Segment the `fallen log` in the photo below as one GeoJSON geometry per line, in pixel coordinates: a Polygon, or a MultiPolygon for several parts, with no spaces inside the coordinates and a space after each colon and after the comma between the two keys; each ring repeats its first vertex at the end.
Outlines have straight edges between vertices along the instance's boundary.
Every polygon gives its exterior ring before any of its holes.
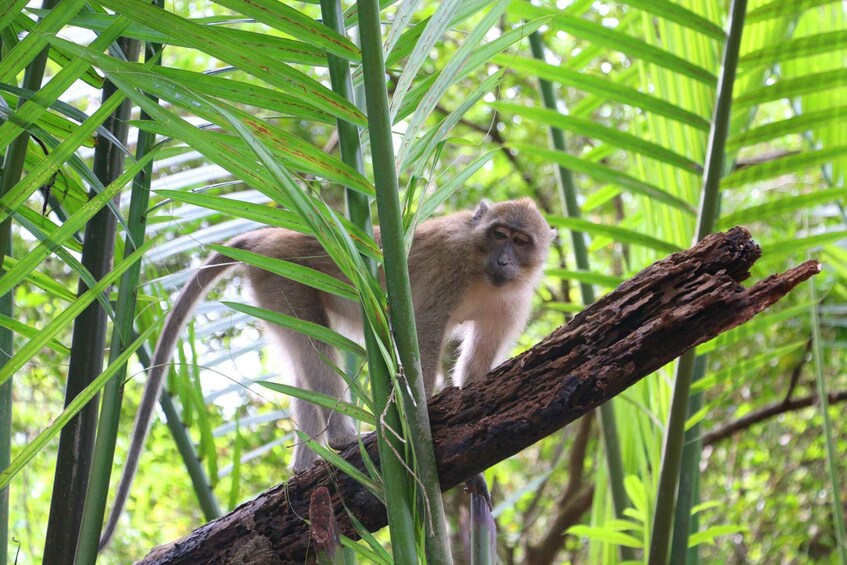
{"type": "MultiPolygon", "coordinates": [[[[442,490],[447,490],[570,423],[695,346],[741,324],[788,293],[792,288],[820,271],[820,265],[814,260],[745,288],[737,283],[749,277],[749,269],[762,253],[744,228],[735,229],[708,237],[690,250],[679,252],[647,268],[586,309],[533,348],[493,369],[483,382],[473,383],[463,389],[449,388],[429,400],[429,412],[442,490]]],[[[185,538],[153,549],[140,564],[214,563],[304,563],[315,545],[306,522],[312,492],[324,486],[330,494],[337,528],[344,536],[357,537],[347,513],[351,513],[372,532],[386,525],[386,512],[379,500],[345,474],[323,462],[265,492],[226,515],[199,528],[185,538]]],[[[342,453],[342,457],[364,472],[358,445],[342,453]]],[[[361,439],[371,458],[378,463],[375,434],[369,434],[361,439]]]]}

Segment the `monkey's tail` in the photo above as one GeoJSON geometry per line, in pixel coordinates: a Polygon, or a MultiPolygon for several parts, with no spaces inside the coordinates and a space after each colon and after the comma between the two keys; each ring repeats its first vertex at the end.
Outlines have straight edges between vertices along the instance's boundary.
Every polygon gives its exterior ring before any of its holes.
{"type": "MultiPolygon", "coordinates": [[[[213,253],[185,285],[167,317],[148,370],[148,377],[136,415],[131,442],[111,513],[102,531],[99,548],[103,549],[111,539],[127,499],[149,429],[156,404],[159,399],[172,352],[184,325],[200,299],[205,295],[208,287],[238,262],[219,253],[213,253]]],[[[232,247],[241,247],[241,242],[239,238],[226,244],[232,247]]]]}

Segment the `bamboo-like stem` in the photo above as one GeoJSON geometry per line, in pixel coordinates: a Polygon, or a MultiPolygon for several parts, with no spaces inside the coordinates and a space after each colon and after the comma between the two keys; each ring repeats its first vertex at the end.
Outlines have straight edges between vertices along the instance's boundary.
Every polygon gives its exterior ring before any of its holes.
{"type": "MultiPolygon", "coordinates": [[[[0,386],[0,431],[0,468],[8,468],[11,461],[12,392],[13,380],[9,380],[0,386]]],[[[9,515],[9,498],[10,488],[0,489],[0,551],[0,565],[6,565],[7,558],[9,515]]],[[[2,327],[0,331],[0,367],[11,358],[13,343],[13,332],[8,328],[2,327]]],[[[13,294],[10,292],[0,297],[0,314],[13,318],[13,294]]],[[[5,253],[11,256],[11,240],[10,236],[7,240],[7,249],[0,250],[0,253],[5,253]]],[[[0,229],[10,230],[12,224],[8,225],[0,229]]]]}
{"type": "MultiPolygon", "coordinates": [[[[699,502],[700,475],[699,468],[703,446],[701,426],[699,422],[685,431],[680,476],[677,492],[674,525],[671,541],[671,552],[670,563],[684,563],[688,565],[696,565],[699,561],[699,546],[688,548],[689,535],[699,529],[698,515],[691,515],[691,508],[699,502]]],[[[695,359],[691,382],[693,383],[703,378],[707,367],[707,355],[697,355],[695,359]]],[[[697,413],[703,407],[703,393],[696,392],[689,397],[688,415],[697,413]]]]}
{"type": "MultiPolygon", "coordinates": [[[[382,242],[390,318],[402,367],[400,386],[393,389],[403,403],[417,472],[423,487],[424,503],[417,507],[424,518],[427,562],[433,565],[452,563],[430,428],[417,339],[399,197],[399,187],[395,166],[379,17],[379,2],[375,0],[358,0],[360,19],[361,43],[369,129],[382,242]]],[[[394,534],[402,535],[405,554],[409,549],[409,537],[414,541],[415,531],[399,532],[396,527],[391,533],[395,560],[399,563],[411,563],[414,556],[403,558],[396,553],[394,534]]],[[[387,462],[380,453],[384,479],[388,478],[385,466],[387,462]]],[[[385,385],[374,380],[376,396],[390,391],[386,390],[377,391],[376,387],[385,385]]],[[[389,514],[394,502],[386,491],[389,514]]],[[[407,498],[403,505],[414,505],[414,500],[407,498]]],[[[386,402],[387,398],[374,399],[378,405],[386,402]]],[[[390,453],[388,459],[395,459],[390,453]]]]}
{"type": "MultiPolygon", "coordinates": [[[[0,197],[6,194],[21,178],[30,137],[28,132],[24,131],[6,148],[2,166],[2,178],[0,178],[0,197]]],[[[13,381],[11,378],[0,386],[0,468],[7,468],[11,461],[12,397],[13,381]]],[[[0,489],[0,565],[5,565],[7,561],[10,488],[0,489]]],[[[45,48],[32,61],[26,68],[22,85],[26,89],[37,90],[41,84],[49,51],[45,48]]],[[[0,269],[6,256],[12,254],[11,228],[11,217],[0,223],[0,269]]],[[[0,331],[0,368],[11,358],[14,340],[13,332],[4,326],[0,331]]],[[[13,319],[13,292],[8,292],[0,298],[0,313],[13,319]]],[[[47,9],[54,7],[58,0],[44,0],[42,8],[47,9]]]]}
{"type": "MultiPolygon", "coordinates": [[[[107,501],[111,471],[118,431],[126,370],[124,365],[104,387],[89,489],[87,493],[79,544],[76,551],[76,563],[95,563],[102,524],[107,501]]],[[[111,341],[110,363],[114,361],[134,339],[133,330],[138,281],[140,276],[141,262],[133,266],[122,276],[119,286],[116,309],[116,319],[111,341]]],[[[124,257],[130,255],[145,238],[150,183],[152,178],[152,163],[133,180],[127,224],[129,232],[125,238],[124,257]]],[[[200,466],[201,488],[197,488],[192,466],[187,462],[206,519],[212,519],[222,514],[200,466]]],[[[188,442],[190,457],[185,459],[199,466],[189,439],[183,427],[179,422],[170,398],[166,397],[163,405],[169,424],[173,418],[178,433],[174,434],[178,446],[188,442]]],[[[140,131],[136,151],[137,158],[143,157],[151,148],[155,140],[155,135],[145,131],[140,131]]],[[[158,57],[162,48],[161,44],[150,44],[147,50],[146,60],[158,57]]],[[[142,111],[141,119],[149,119],[149,115],[142,111]]]]}
{"type": "MultiPolygon", "coordinates": [[[[75,559],[75,563],[95,563],[101,527],[105,510],[117,434],[126,368],[124,366],[104,388],[102,394],[101,411],[94,451],[91,476],[75,559]]],[[[141,263],[137,262],[122,276],[119,284],[109,359],[111,363],[131,341],[137,294],[135,290],[140,276],[141,263]]],[[[146,224],[146,210],[149,199],[149,185],[153,164],[149,164],[133,181],[127,227],[129,231],[124,240],[124,257],[136,250],[136,244],[144,240],[146,224]]],[[[136,153],[138,158],[146,154],[156,137],[148,132],[139,131],[136,153]]]]}
{"type": "MultiPolygon", "coordinates": [[[[92,465],[98,413],[96,397],[85,408],[61,430],[53,491],[43,559],[47,564],[64,562],[75,553],[78,544],[84,504],[92,465]]],[[[106,314],[101,305],[95,301],[75,319],[65,399],[66,406],[102,372],[107,323],[106,314]]],[[[111,210],[104,206],[86,225],[81,262],[97,281],[106,275],[111,267],[115,240],[116,220],[111,210]]],[[[93,171],[105,186],[115,180],[123,169],[124,152],[106,139],[101,139],[95,151],[93,171]]],[[[123,146],[127,138],[131,101],[125,99],[106,121],[105,126],[123,146]]],[[[102,98],[106,100],[117,93],[115,85],[108,81],[103,85],[102,98]]],[[[133,58],[130,49],[137,49],[137,42],[121,39],[120,44],[129,59],[133,58]]],[[[88,287],[80,280],[79,293],[84,292],[88,287]]]]}
{"type": "MultiPolygon", "coordinates": [[[[364,174],[364,164],[359,129],[355,124],[342,120],[337,120],[339,147],[342,161],[358,172],[364,174]]],[[[368,317],[363,313],[365,344],[368,360],[368,370],[372,380],[385,383],[390,382],[390,375],[372,328],[368,327],[368,317]]],[[[361,193],[348,187],[345,191],[348,218],[369,236],[373,237],[373,227],[368,197],[361,193]]],[[[328,66],[332,89],[349,101],[355,104],[355,93],[347,60],[328,53],[328,66]]],[[[320,0],[323,23],[340,35],[346,35],[342,8],[339,0],[320,0]]],[[[369,273],[373,276],[377,277],[377,266],[374,260],[363,256],[363,260],[369,273]]],[[[335,560],[341,560],[345,552],[350,552],[350,548],[346,548],[335,556],[335,560]]],[[[408,498],[408,482],[401,485],[401,489],[408,498]]],[[[322,557],[319,553],[318,557],[319,563],[322,557]]]]}
{"type": "MultiPolygon", "coordinates": [[[[183,423],[170,394],[163,393],[159,400],[160,407],[165,415],[166,423],[174,439],[175,445],[185,465],[204,516],[219,517],[222,513],[202,464],[197,455],[195,446],[183,423]]],[[[145,372],[150,370],[151,362],[151,354],[146,348],[139,348],[136,353],[139,361],[145,372]]]]}
{"type": "MultiPolygon", "coordinates": [[[[692,348],[679,359],[663,449],[662,464],[651,532],[649,563],[653,565],[665,565],[668,561],[668,552],[675,513],[675,503],[681,471],[687,473],[697,472],[696,467],[688,466],[681,470],[682,456],[691,385],[695,363],[695,352],[692,348]]],[[[707,146],[703,185],[696,232],[696,241],[700,241],[713,231],[719,209],[720,181],[724,173],[725,148],[732,110],[732,92],[737,70],[738,58],[746,11],[747,0],[733,0],[730,7],[728,29],[721,72],[718,80],[714,116],[707,146]]],[[[688,532],[688,520],[675,526],[688,532]]],[[[684,478],[685,484],[691,484],[691,478],[684,478]]],[[[681,555],[683,549],[677,549],[674,554],[681,555]]]]}
{"type": "Polygon", "coordinates": [[[829,400],[825,376],[823,372],[823,361],[822,339],[820,331],[820,321],[818,311],[818,300],[813,282],[810,286],[811,303],[812,345],[812,354],[814,366],[816,389],[819,401],[818,409],[821,415],[824,438],[826,449],[827,474],[830,485],[829,493],[832,512],[834,535],[838,551],[839,560],[842,565],[847,564],[847,529],[845,529],[845,515],[841,495],[841,487],[838,467],[844,455],[839,451],[833,438],[832,423],[829,413],[829,400]]]}
{"type": "MultiPolygon", "coordinates": [[[[169,393],[162,393],[159,402],[165,416],[167,424],[187,471],[204,516],[216,518],[222,515],[220,507],[202,463],[198,457],[195,445],[189,434],[169,393]]],[[[147,368],[151,365],[149,357],[145,361],[139,357],[147,368]]]]}
{"type": "MultiPolygon", "coordinates": [[[[340,153],[343,162],[349,165],[360,173],[364,173],[364,165],[360,140],[359,129],[355,124],[342,120],[337,120],[340,153]]],[[[345,59],[328,53],[328,64],[332,89],[338,94],[355,104],[355,95],[348,63],[345,59]]],[[[373,234],[369,203],[367,196],[358,191],[347,188],[346,193],[348,216],[354,224],[360,227],[369,235],[373,234]]],[[[339,0],[321,0],[321,11],[323,23],[342,36],[346,34],[341,6],[339,0]]],[[[367,261],[369,265],[375,268],[374,261],[367,261]]]]}
{"type": "MultiPolygon", "coordinates": [[[[5,157],[2,163],[2,178],[0,178],[0,198],[21,179],[30,136],[25,130],[6,148],[5,157]]],[[[11,378],[0,386],[0,443],[0,468],[7,468],[11,461],[12,392],[13,381],[11,378]]],[[[25,89],[36,90],[40,87],[45,70],[48,52],[45,47],[26,68],[22,85],[25,89]]],[[[9,512],[9,488],[0,490],[0,565],[6,565],[7,559],[9,512]]],[[[11,227],[11,217],[0,223],[0,268],[2,268],[4,257],[12,254],[11,227]]],[[[13,332],[4,326],[0,331],[0,368],[11,358],[14,341],[13,332]]],[[[0,297],[0,313],[13,319],[13,293],[9,292],[0,297]]],[[[58,0],[44,0],[42,8],[49,9],[56,5],[58,0]]]]}
{"type": "MultiPolygon", "coordinates": [[[[603,437],[615,514],[619,518],[623,518],[625,509],[629,506],[624,486],[624,472],[613,402],[600,405],[599,411],[601,432],[603,437]]],[[[581,215],[577,199],[577,192],[570,170],[558,164],[556,168],[558,190],[562,208],[568,217],[579,218],[581,215]]],[[[576,265],[579,270],[590,271],[590,265],[584,233],[570,230],[576,265]]],[[[544,79],[538,78],[543,102],[548,109],[557,110],[557,102],[552,83],[544,79]]],[[[543,42],[538,31],[534,31],[529,36],[531,49],[534,57],[542,61],[545,59],[543,42]]],[[[557,151],[566,152],[565,134],[560,128],[550,127],[549,132],[553,146],[557,151]]],[[[587,306],[595,301],[594,286],[583,281],[580,285],[583,304],[587,306]]],[[[635,560],[635,554],[632,548],[620,546],[621,555],[624,560],[635,560]]]]}

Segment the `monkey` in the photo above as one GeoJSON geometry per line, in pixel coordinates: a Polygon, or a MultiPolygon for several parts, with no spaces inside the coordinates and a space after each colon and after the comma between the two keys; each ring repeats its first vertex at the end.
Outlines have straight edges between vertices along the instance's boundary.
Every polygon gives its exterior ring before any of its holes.
{"type": "MultiPolygon", "coordinates": [[[[408,264],[424,386],[427,396],[431,395],[443,346],[455,336],[462,340],[452,378],[454,385],[460,386],[477,381],[507,357],[508,350],[524,328],[530,312],[532,296],[541,276],[556,229],[550,228],[531,198],[494,203],[483,200],[476,208],[425,221],[416,227],[408,258],[408,264]]],[[[103,531],[100,546],[104,547],[111,538],[128,495],[172,353],[182,328],[209,287],[237,262],[220,253],[213,253],[185,284],[167,317],[152,359],[142,399],[136,415],[132,439],[110,517],[103,531]]],[[[362,325],[360,305],[247,264],[242,267],[257,306],[349,333],[362,325]]],[[[339,361],[335,348],[287,328],[267,323],[266,328],[291,363],[296,386],[347,401],[347,385],[324,360],[339,361]]],[[[262,228],[228,240],[227,246],[305,265],[341,280],[346,279],[313,236],[280,228],[262,228]]],[[[306,435],[339,451],[356,441],[358,436],[351,417],[292,397],[293,420],[306,435]]],[[[318,456],[303,442],[294,446],[291,468],[297,474],[311,467],[318,456]]],[[[373,229],[376,242],[381,243],[379,227],[373,229]]]]}

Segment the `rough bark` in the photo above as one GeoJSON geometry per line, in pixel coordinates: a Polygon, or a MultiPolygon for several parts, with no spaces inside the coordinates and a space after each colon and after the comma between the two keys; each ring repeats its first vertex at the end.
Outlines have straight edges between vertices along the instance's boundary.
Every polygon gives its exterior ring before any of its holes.
{"type": "MultiPolygon", "coordinates": [[[[738,228],[706,238],[693,248],[658,261],[598,301],[530,350],[492,370],[482,382],[472,383],[463,389],[449,388],[430,400],[429,411],[442,489],[447,490],[570,423],[696,345],[745,322],[820,270],[819,264],[811,260],[781,275],[774,275],[747,289],[737,283],[749,277],[749,269],[762,253],[745,229],[738,228]]],[[[322,462],[179,540],[153,550],[141,563],[304,563],[314,547],[306,520],[312,491],[325,486],[331,494],[338,528],[346,536],[357,537],[347,512],[354,514],[371,532],[386,525],[386,513],[378,499],[348,476],[322,462]]],[[[353,446],[341,455],[353,465],[364,471],[358,446],[353,446]]],[[[361,441],[372,459],[378,463],[375,436],[370,434],[361,441]]]]}

